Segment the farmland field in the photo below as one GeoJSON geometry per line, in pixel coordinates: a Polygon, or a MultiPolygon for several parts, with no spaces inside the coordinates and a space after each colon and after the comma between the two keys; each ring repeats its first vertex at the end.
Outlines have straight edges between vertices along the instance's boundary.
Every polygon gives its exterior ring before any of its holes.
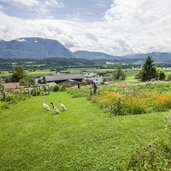
{"type": "MultiPolygon", "coordinates": [[[[29,74],[27,75],[34,76],[39,76],[48,75],[52,74],[52,71],[48,70],[38,70],[34,71],[25,71],[29,74]]],[[[7,71],[3,71],[0,73],[0,77],[9,76],[12,74],[13,73],[11,73],[7,71]]]]}
{"type": "Polygon", "coordinates": [[[111,117],[101,109],[89,101],[85,97],[79,98],[73,98],[65,92],[60,92],[45,96],[33,97],[14,105],[10,105],[9,109],[0,110],[0,170],[82,170],[126,170],[127,166],[129,162],[131,153],[135,151],[136,148],[147,145],[165,136],[165,129],[163,119],[166,112],[137,115],[119,116],[111,117]],[[67,106],[68,110],[57,115],[52,112],[54,111],[44,111],[42,108],[42,100],[48,103],[54,102],[55,106],[59,107],[59,99],[67,106]]]}

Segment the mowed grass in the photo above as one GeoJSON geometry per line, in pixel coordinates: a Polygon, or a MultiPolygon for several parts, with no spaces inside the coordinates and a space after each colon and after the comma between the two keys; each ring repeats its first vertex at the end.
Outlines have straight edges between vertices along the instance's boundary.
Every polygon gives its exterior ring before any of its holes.
{"type": "Polygon", "coordinates": [[[144,146],[153,142],[160,138],[165,136],[163,117],[165,113],[157,113],[141,115],[134,115],[119,117],[110,117],[100,109],[85,98],[71,98],[68,94],[64,93],[56,93],[46,96],[33,97],[25,101],[20,102],[15,105],[11,105],[9,109],[0,111],[0,170],[57,170],[61,171],[92,170],[125,170],[131,154],[137,147],[144,146]],[[54,102],[55,106],[59,107],[58,101],[61,100],[68,108],[68,110],[58,115],[50,111],[48,112],[43,110],[41,101],[43,98],[47,103],[54,102]]]}

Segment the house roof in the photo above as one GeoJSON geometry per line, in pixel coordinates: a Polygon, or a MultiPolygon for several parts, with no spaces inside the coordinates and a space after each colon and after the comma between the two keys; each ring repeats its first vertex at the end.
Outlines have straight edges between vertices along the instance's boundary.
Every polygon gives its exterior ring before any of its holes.
{"type": "Polygon", "coordinates": [[[15,82],[17,83],[7,83],[3,84],[4,89],[6,90],[19,88],[20,86],[19,82],[15,82]]]}
{"type": "Polygon", "coordinates": [[[72,80],[67,80],[65,81],[64,81],[58,84],[61,84],[59,85],[67,84],[78,83],[78,81],[72,80]]]}
{"type": "Polygon", "coordinates": [[[84,75],[84,77],[89,78],[93,77],[97,75],[97,73],[88,73],[84,75]]]}
{"type": "Polygon", "coordinates": [[[46,76],[43,78],[47,81],[45,82],[61,81],[72,80],[83,79],[83,75],[79,74],[64,74],[60,75],[56,75],[50,76],[46,76]]]}
{"type": "Polygon", "coordinates": [[[97,73],[97,71],[93,70],[85,70],[82,72],[93,73],[97,73]]]}

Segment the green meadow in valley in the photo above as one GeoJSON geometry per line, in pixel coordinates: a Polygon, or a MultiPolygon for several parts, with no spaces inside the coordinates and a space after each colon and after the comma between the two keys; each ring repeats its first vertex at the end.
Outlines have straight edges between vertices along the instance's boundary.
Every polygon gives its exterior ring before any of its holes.
{"type": "Polygon", "coordinates": [[[163,118],[166,112],[137,115],[119,116],[111,117],[101,109],[89,101],[85,97],[77,98],[73,98],[65,92],[59,92],[46,96],[32,97],[24,101],[21,101],[14,105],[10,105],[8,109],[1,110],[0,115],[0,170],[67,170],[65,171],[74,170],[126,170],[128,164],[130,160],[131,155],[137,147],[146,146],[166,136],[165,128],[163,118]],[[53,102],[59,109],[59,99],[67,106],[68,110],[56,115],[53,111],[44,111],[42,105],[42,100],[48,103],[53,102]]]}

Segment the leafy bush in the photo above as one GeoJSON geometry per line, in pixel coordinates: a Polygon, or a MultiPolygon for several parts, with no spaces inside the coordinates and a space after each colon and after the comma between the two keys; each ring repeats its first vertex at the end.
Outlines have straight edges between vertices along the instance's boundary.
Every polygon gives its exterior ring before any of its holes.
{"type": "Polygon", "coordinates": [[[60,91],[66,91],[67,87],[66,85],[62,85],[60,88],[60,91]]]}
{"type": "Polygon", "coordinates": [[[113,79],[116,80],[125,80],[126,78],[126,76],[125,71],[124,73],[121,67],[121,66],[116,67],[118,68],[113,72],[113,79]]]}
{"type": "Polygon", "coordinates": [[[159,74],[159,80],[163,81],[166,80],[166,74],[162,71],[160,71],[159,74]]]}
{"type": "Polygon", "coordinates": [[[27,86],[28,87],[35,84],[35,83],[34,79],[30,76],[26,76],[23,78],[19,80],[21,81],[19,81],[21,85],[27,86]]]}
{"type": "Polygon", "coordinates": [[[54,93],[55,92],[59,91],[59,86],[57,85],[56,84],[53,88],[54,93]]]}
{"type": "Polygon", "coordinates": [[[31,96],[28,96],[28,95],[17,92],[9,92],[4,94],[6,95],[2,97],[4,98],[0,99],[1,101],[0,105],[0,109],[8,109],[10,105],[10,104],[14,104],[18,102],[19,101],[25,100],[27,98],[31,96]]]}

